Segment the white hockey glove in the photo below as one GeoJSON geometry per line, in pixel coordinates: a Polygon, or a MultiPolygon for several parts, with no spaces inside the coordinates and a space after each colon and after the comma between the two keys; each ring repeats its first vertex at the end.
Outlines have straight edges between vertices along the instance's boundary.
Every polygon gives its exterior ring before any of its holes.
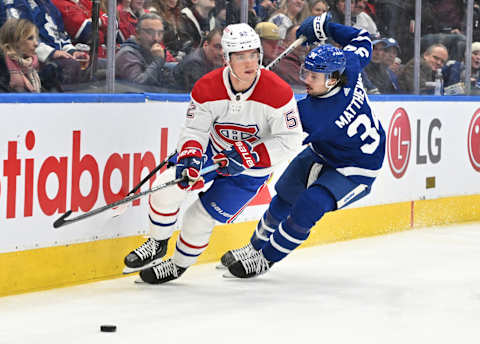
{"type": "Polygon", "coordinates": [[[331,20],[331,15],[328,11],[319,16],[311,16],[304,20],[298,29],[297,28],[296,37],[298,38],[302,35],[306,36],[307,38],[306,42],[310,44],[316,42],[325,43],[328,38],[328,24],[331,20]]]}

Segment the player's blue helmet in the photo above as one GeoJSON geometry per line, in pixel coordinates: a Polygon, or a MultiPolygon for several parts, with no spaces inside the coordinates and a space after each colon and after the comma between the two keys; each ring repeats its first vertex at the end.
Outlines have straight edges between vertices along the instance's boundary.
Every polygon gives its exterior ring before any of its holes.
{"type": "Polygon", "coordinates": [[[345,55],[343,51],[329,44],[321,45],[309,52],[305,59],[304,68],[310,71],[320,73],[330,74],[336,71],[338,71],[341,75],[345,69],[346,63],[346,59],[345,55]]]}

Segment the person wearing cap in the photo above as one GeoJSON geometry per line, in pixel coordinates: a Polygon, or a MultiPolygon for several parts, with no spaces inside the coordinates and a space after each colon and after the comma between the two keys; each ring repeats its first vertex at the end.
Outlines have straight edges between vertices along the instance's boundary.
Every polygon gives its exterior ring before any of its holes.
{"type": "Polygon", "coordinates": [[[396,59],[400,52],[400,47],[397,41],[393,38],[387,38],[384,40],[386,44],[384,48],[384,55],[383,64],[386,69],[386,71],[389,76],[390,81],[395,93],[399,91],[398,76],[391,67],[395,63],[395,59],[396,59]]]}
{"type": "Polygon", "coordinates": [[[373,49],[371,61],[364,70],[362,75],[366,80],[367,92],[372,94],[379,93],[389,94],[398,92],[398,83],[393,81],[391,76],[387,69],[388,69],[388,65],[386,63],[386,48],[392,43],[386,38],[372,41],[373,49]],[[370,81],[371,85],[368,85],[370,81]]]}
{"type": "Polygon", "coordinates": [[[262,22],[256,25],[255,30],[260,38],[264,53],[263,63],[265,67],[277,57],[280,45],[281,39],[278,26],[273,23],[269,22],[262,22]]]}
{"type": "MultiPolygon", "coordinates": [[[[442,71],[444,78],[444,86],[446,87],[454,85],[460,83],[464,84],[465,76],[465,63],[453,60],[449,60],[445,65],[442,71]]],[[[472,42],[471,57],[471,82],[472,90],[476,93],[480,92],[480,42],[472,42]]]]}

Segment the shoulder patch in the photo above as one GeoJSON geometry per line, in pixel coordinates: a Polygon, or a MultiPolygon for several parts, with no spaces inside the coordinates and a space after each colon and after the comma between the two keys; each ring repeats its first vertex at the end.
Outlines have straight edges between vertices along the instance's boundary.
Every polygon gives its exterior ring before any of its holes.
{"type": "Polygon", "coordinates": [[[208,73],[198,80],[195,84],[192,90],[191,95],[194,100],[199,103],[204,103],[210,101],[220,100],[225,99],[229,99],[227,91],[223,82],[223,71],[225,67],[221,67],[208,73]]]}
{"type": "Polygon", "coordinates": [[[291,87],[287,83],[274,73],[265,69],[262,69],[260,79],[255,87],[255,89],[251,95],[247,100],[256,101],[268,105],[275,108],[279,108],[287,104],[291,100],[294,95],[291,87]]]}

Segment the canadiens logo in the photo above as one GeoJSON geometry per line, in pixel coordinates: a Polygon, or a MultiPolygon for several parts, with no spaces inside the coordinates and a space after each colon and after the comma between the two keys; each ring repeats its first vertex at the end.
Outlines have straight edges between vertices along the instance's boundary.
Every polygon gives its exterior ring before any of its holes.
{"type": "Polygon", "coordinates": [[[217,135],[222,139],[231,144],[237,141],[248,141],[249,143],[253,143],[261,139],[257,136],[258,132],[258,127],[255,125],[224,124],[216,123],[214,125],[214,129],[217,135]]]}

